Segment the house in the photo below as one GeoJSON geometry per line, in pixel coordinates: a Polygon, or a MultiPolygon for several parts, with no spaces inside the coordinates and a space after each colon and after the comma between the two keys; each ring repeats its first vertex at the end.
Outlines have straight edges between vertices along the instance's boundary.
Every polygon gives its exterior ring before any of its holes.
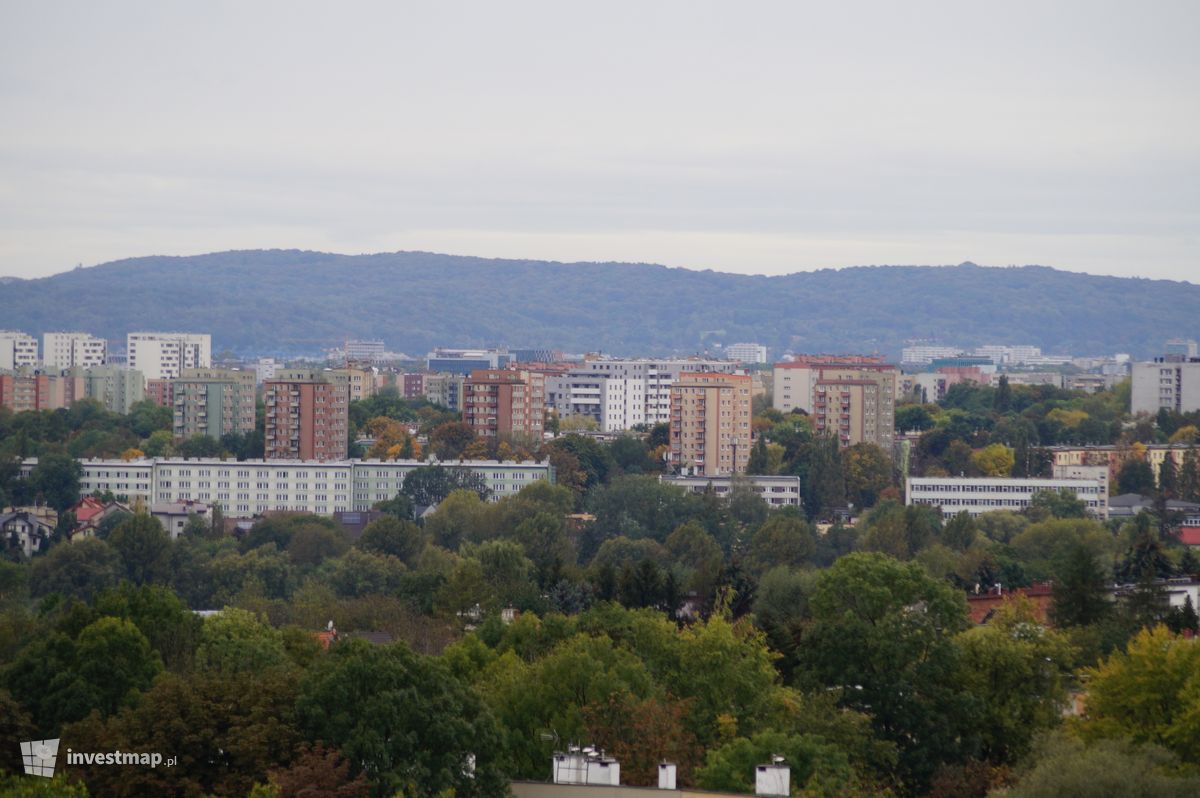
{"type": "Polygon", "coordinates": [[[151,505],[150,512],[151,516],[157,519],[173,540],[178,538],[185,528],[190,518],[196,516],[208,522],[211,518],[211,507],[205,503],[188,499],[151,505]]]}
{"type": "Polygon", "coordinates": [[[0,540],[3,540],[5,551],[19,549],[27,559],[37,552],[44,550],[50,537],[54,533],[56,522],[47,520],[46,516],[30,508],[18,508],[0,515],[0,540]]]}
{"type": "Polygon", "coordinates": [[[120,513],[132,514],[132,509],[118,502],[106,502],[94,496],[85,496],[82,500],[68,510],[76,518],[76,527],[71,537],[72,541],[95,536],[100,525],[105,519],[120,513]]]}

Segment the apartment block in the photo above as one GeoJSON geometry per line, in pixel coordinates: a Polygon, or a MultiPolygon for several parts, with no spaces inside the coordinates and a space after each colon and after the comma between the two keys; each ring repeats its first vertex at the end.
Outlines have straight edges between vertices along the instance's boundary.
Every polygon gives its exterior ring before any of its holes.
{"type": "Polygon", "coordinates": [[[178,378],[184,368],[211,368],[211,334],[168,332],[132,332],[127,335],[127,366],[141,371],[147,380],[178,378]]]}
{"type": "Polygon", "coordinates": [[[463,385],[463,420],[472,427],[478,436],[487,438],[506,437],[517,437],[541,440],[544,431],[545,409],[544,403],[545,379],[541,373],[521,370],[481,369],[472,372],[463,385]]]}
{"type": "MultiPolygon", "coordinates": [[[[362,460],[281,462],[266,460],[230,461],[211,459],[162,458],[127,461],[116,459],[82,460],[81,492],[109,491],[133,501],[140,499],[148,505],[181,502],[219,503],[227,515],[246,517],[270,511],[293,511],[330,515],[335,512],[366,511],[376,502],[395,497],[409,472],[429,464],[418,461],[390,461],[362,460]]],[[[538,480],[554,481],[554,470],[548,463],[524,462],[465,461],[452,466],[470,469],[483,477],[495,502],[538,480]]],[[[37,463],[37,457],[22,461],[22,477],[27,477],[37,463]]]]}
{"type": "Polygon", "coordinates": [[[49,374],[30,369],[21,369],[15,372],[0,374],[0,405],[16,412],[63,409],[71,406],[75,400],[85,396],[85,388],[82,380],[69,375],[49,374]]]}
{"type": "Polygon", "coordinates": [[[79,378],[84,382],[84,395],[97,401],[110,411],[121,414],[128,414],[134,404],[146,398],[145,380],[140,371],[113,365],[104,365],[85,368],[77,366],[71,369],[67,373],[79,378]]]}
{"type": "Polygon", "coordinates": [[[752,444],[751,419],[751,378],[747,375],[708,373],[684,373],[670,390],[670,462],[682,471],[694,475],[719,476],[745,472],[752,444]]]}
{"type": "Polygon", "coordinates": [[[150,379],[145,381],[145,398],[162,407],[174,407],[174,379],[150,379]]]}
{"type": "Polygon", "coordinates": [[[345,340],[343,351],[347,363],[364,363],[371,364],[381,362],[386,356],[385,346],[383,340],[345,340]]]}
{"type": "Polygon", "coordinates": [[[791,476],[771,476],[761,475],[732,477],[728,476],[671,476],[665,475],[658,477],[661,483],[676,486],[697,494],[711,493],[722,498],[729,498],[736,484],[740,484],[759,495],[767,504],[774,508],[788,506],[803,507],[801,477],[791,476]]]}
{"type": "Polygon", "coordinates": [[[34,368],[38,365],[38,344],[36,339],[29,335],[18,331],[0,331],[0,369],[9,370],[15,370],[23,367],[34,368]]]}
{"type": "Polygon", "coordinates": [[[174,419],[173,433],[176,438],[186,438],[198,435],[205,435],[219,440],[223,435],[254,432],[256,417],[256,372],[221,369],[183,369],[181,376],[174,381],[173,396],[174,419]]]}
{"type": "Polygon", "coordinates": [[[426,355],[428,370],[432,372],[443,372],[467,376],[474,370],[503,369],[512,362],[513,356],[505,349],[464,349],[438,348],[426,355]]]}
{"type": "Polygon", "coordinates": [[[1156,414],[1161,409],[1178,412],[1190,412],[1200,409],[1200,359],[1177,359],[1157,358],[1151,362],[1133,363],[1132,369],[1131,413],[1141,413],[1156,414]]]}
{"type": "Polygon", "coordinates": [[[290,371],[264,383],[265,421],[265,457],[269,459],[329,461],[346,459],[348,451],[348,390],[346,386],[327,381],[321,371],[300,372],[290,371]]]}
{"type": "Polygon", "coordinates": [[[46,369],[65,369],[75,367],[83,367],[88,368],[102,366],[106,363],[107,341],[82,332],[54,332],[43,334],[42,360],[46,369]]]}
{"type": "Polygon", "coordinates": [[[440,405],[452,410],[461,411],[464,406],[464,386],[466,379],[465,375],[453,373],[439,373],[424,375],[423,381],[425,398],[432,403],[440,405]]]}
{"type": "Polygon", "coordinates": [[[767,362],[767,347],[756,343],[735,343],[724,347],[724,355],[731,360],[743,363],[762,364],[767,362]]]}
{"type": "Polygon", "coordinates": [[[397,375],[397,389],[402,398],[407,399],[418,399],[426,397],[426,379],[428,375],[424,373],[416,372],[418,373],[405,373],[397,375]]]}
{"type": "Polygon", "coordinates": [[[809,414],[818,434],[835,435],[844,447],[865,441],[891,452],[894,439],[894,417],[896,386],[898,370],[878,357],[857,355],[845,356],[800,356],[775,366],[773,406],[786,414],[797,408],[809,414]]]}
{"type": "Polygon", "coordinates": [[[1089,513],[1102,520],[1108,519],[1107,487],[1099,480],[1077,479],[928,477],[913,477],[908,479],[906,486],[906,505],[924,504],[939,507],[946,518],[964,511],[973,516],[997,510],[1020,511],[1030,506],[1034,495],[1042,491],[1070,490],[1087,505],[1089,513]]]}

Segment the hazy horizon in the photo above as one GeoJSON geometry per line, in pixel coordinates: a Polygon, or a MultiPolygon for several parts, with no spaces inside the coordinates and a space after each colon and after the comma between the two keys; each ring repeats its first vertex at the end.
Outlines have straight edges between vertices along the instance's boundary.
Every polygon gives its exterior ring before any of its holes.
{"type": "Polygon", "coordinates": [[[148,253],[184,255],[233,249],[291,248],[341,252],[436,251],[487,257],[652,263],[746,274],[781,274],[865,264],[1040,264],[1087,274],[1183,279],[1200,273],[1200,56],[1193,44],[1200,6],[1179,0],[1146,3],[1018,0],[999,8],[930,1],[900,6],[875,0],[833,7],[762,2],[736,7],[714,2],[615,3],[588,9],[539,0],[451,7],[362,2],[334,7],[309,2],[181,5],[143,2],[32,4],[0,1],[0,94],[10,121],[0,140],[0,274],[29,278],[148,253]]]}

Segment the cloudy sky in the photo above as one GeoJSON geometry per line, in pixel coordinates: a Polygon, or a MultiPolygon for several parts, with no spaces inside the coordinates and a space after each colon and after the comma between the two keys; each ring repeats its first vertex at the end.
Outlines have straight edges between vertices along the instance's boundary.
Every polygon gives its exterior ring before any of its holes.
{"type": "Polygon", "coordinates": [[[129,256],[272,247],[357,252],[412,250],[565,260],[622,260],[765,274],[862,264],[1045,264],[1081,272],[1200,280],[1200,3],[1155,1],[917,2],[506,2],[446,3],[40,2],[0,0],[0,274],[32,277],[129,256]]]}

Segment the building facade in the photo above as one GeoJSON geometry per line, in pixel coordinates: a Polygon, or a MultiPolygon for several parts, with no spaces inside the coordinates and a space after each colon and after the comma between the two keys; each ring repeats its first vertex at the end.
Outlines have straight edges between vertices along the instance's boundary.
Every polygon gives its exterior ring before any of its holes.
{"type": "Polygon", "coordinates": [[[326,381],[321,371],[288,371],[264,383],[265,423],[265,457],[271,459],[330,461],[346,459],[348,452],[348,390],[346,386],[326,381]]]}
{"type": "Polygon", "coordinates": [[[38,364],[38,344],[36,339],[29,335],[18,331],[0,331],[0,369],[7,370],[16,370],[24,367],[35,368],[38,364]]]}
{"type": "Polygon", "coordinates": [[[671,410],[669,438],[671,463],[684,473],[701,476],[724,476],[745,472],[752,444],[751,417],[751,378],[747,375],[708,373],[684,373],[672,387],[670,395],[671,410]]]}
{"type": "Polygon", "coordinates": [[[545,377],[540,373],[522,370],[482,369],[473,371],[463,385],[463,419],[481,438],[512,437],[539,440],[543,438],[545,415],[545,377]]]}
{"type": "Polygon", "coordinates": [[[127,365],[142,372],[146,380],[169,379],[178,378],[184,368],[211,368],[211,334],[167,332],[132,332],[127,335],[127,365]]]}
{"type": "MultiPolygon", "coordinates": [[[[394,498],[410,471],[430,464],[418,461],[345,460],[339,461],[281,461],[162,458],[134,460],[82,460],[81,492],[106,491],[151,505],[182,502],[219,503],[227,516],[247,517],[270,511],[292,511],[331,515],[335,512],[368,511],[375,502],[394,498]]],[[[539,480],[555,481],[553,469],[548,463],[526,462],[463,461],[446,467],[470,469],[484,477],[493,502],[539,480]]],[[[22,475],[27,477],[37,463],[36,457],[22,462],[22,475]]]]}
{"type": "Polygon", "coordinates": [[[465,376],[476,370],[503,369],[513,360],[512,356],[506,349],[464,349],[438,348],[427,355],[427,367],[430,372],[443,372],[465,376]]]}
{"type": "Polygon", "coordinates": [[[726,476],[663,476],[659,477],[661,483],[679,487],[696,494],[710,493],[723,498],[728,498],[736,484],[740,484],[760,495],[763,500],[772,507],[781,507],[786,506],[803,507],[801,477],[752,475],[734,477],[726,476]]]}
{"type": "Polygon", "coordinates": [[[247,434],[254,431],[256,419],[256,381],[254,372],[223,369],[184,369],[180,377],[174,381],[174,416],[173,433],[176,438],[186,438],[198,435],[205,435],[218,440],[226,434],[247,434]]]}
{"type": "Polygon", "coordinates": [[[1170,360],[1160,358],[1150,362],[1133,363],[1132,370],[1131,413],[1142,413],[1155,414],[1161,409],[1182,413],[1200,409],[1200,359],[1186,359],[1170,360]]]}
{"type": "Polygon", "coordinates": [[[145,380],[140,371],[113,365],[103,365],[89,368],[76,367],[67,372],[82,379],[86,396],[97,401],[110,411],[121,414],[129,414],[133,405],[145,399],[145,380]]]}
{"type": "Polygon", "coordinates": [[[102,366],[106,363],[107,341],[82,332],[55,332],[43,334],[43,347],[42,362],[47,369],[65,369],[75,367],[89,368],[102,366]]]}
{"type": "Polygon", "coordinates": [[[866,356],[830,356],[818,355],[801,357],[775,365],[773,407],[785,413],[798,409],[808,413],[818,434],[835,435],[843,447],[863,442],[874,444],[891,453],[894,440],[894,413],[898,370],[878,357],[866,356]]]}
{"type": "Polygon", "coordinates": [[[1101,480],[1072,479],[933,477],[911,477],[906,482],[906,505],[924,504],[939,507],[946,518],[964,511],[974,517],[991,511],[1004,510],[1018,512],[1029,507],[1035,494],[1044,491],[1070,490],[1086,504],[1089,513],[1102,520],[1108,519],[1107,489],[1101,480]]]}
{"type": "Polygon", "coordinates": [[[767,362],[767,347],[756,343],[735,343],[724,347],[724,355],[729,359],[743,363],[762,364],[767,362]]]}

